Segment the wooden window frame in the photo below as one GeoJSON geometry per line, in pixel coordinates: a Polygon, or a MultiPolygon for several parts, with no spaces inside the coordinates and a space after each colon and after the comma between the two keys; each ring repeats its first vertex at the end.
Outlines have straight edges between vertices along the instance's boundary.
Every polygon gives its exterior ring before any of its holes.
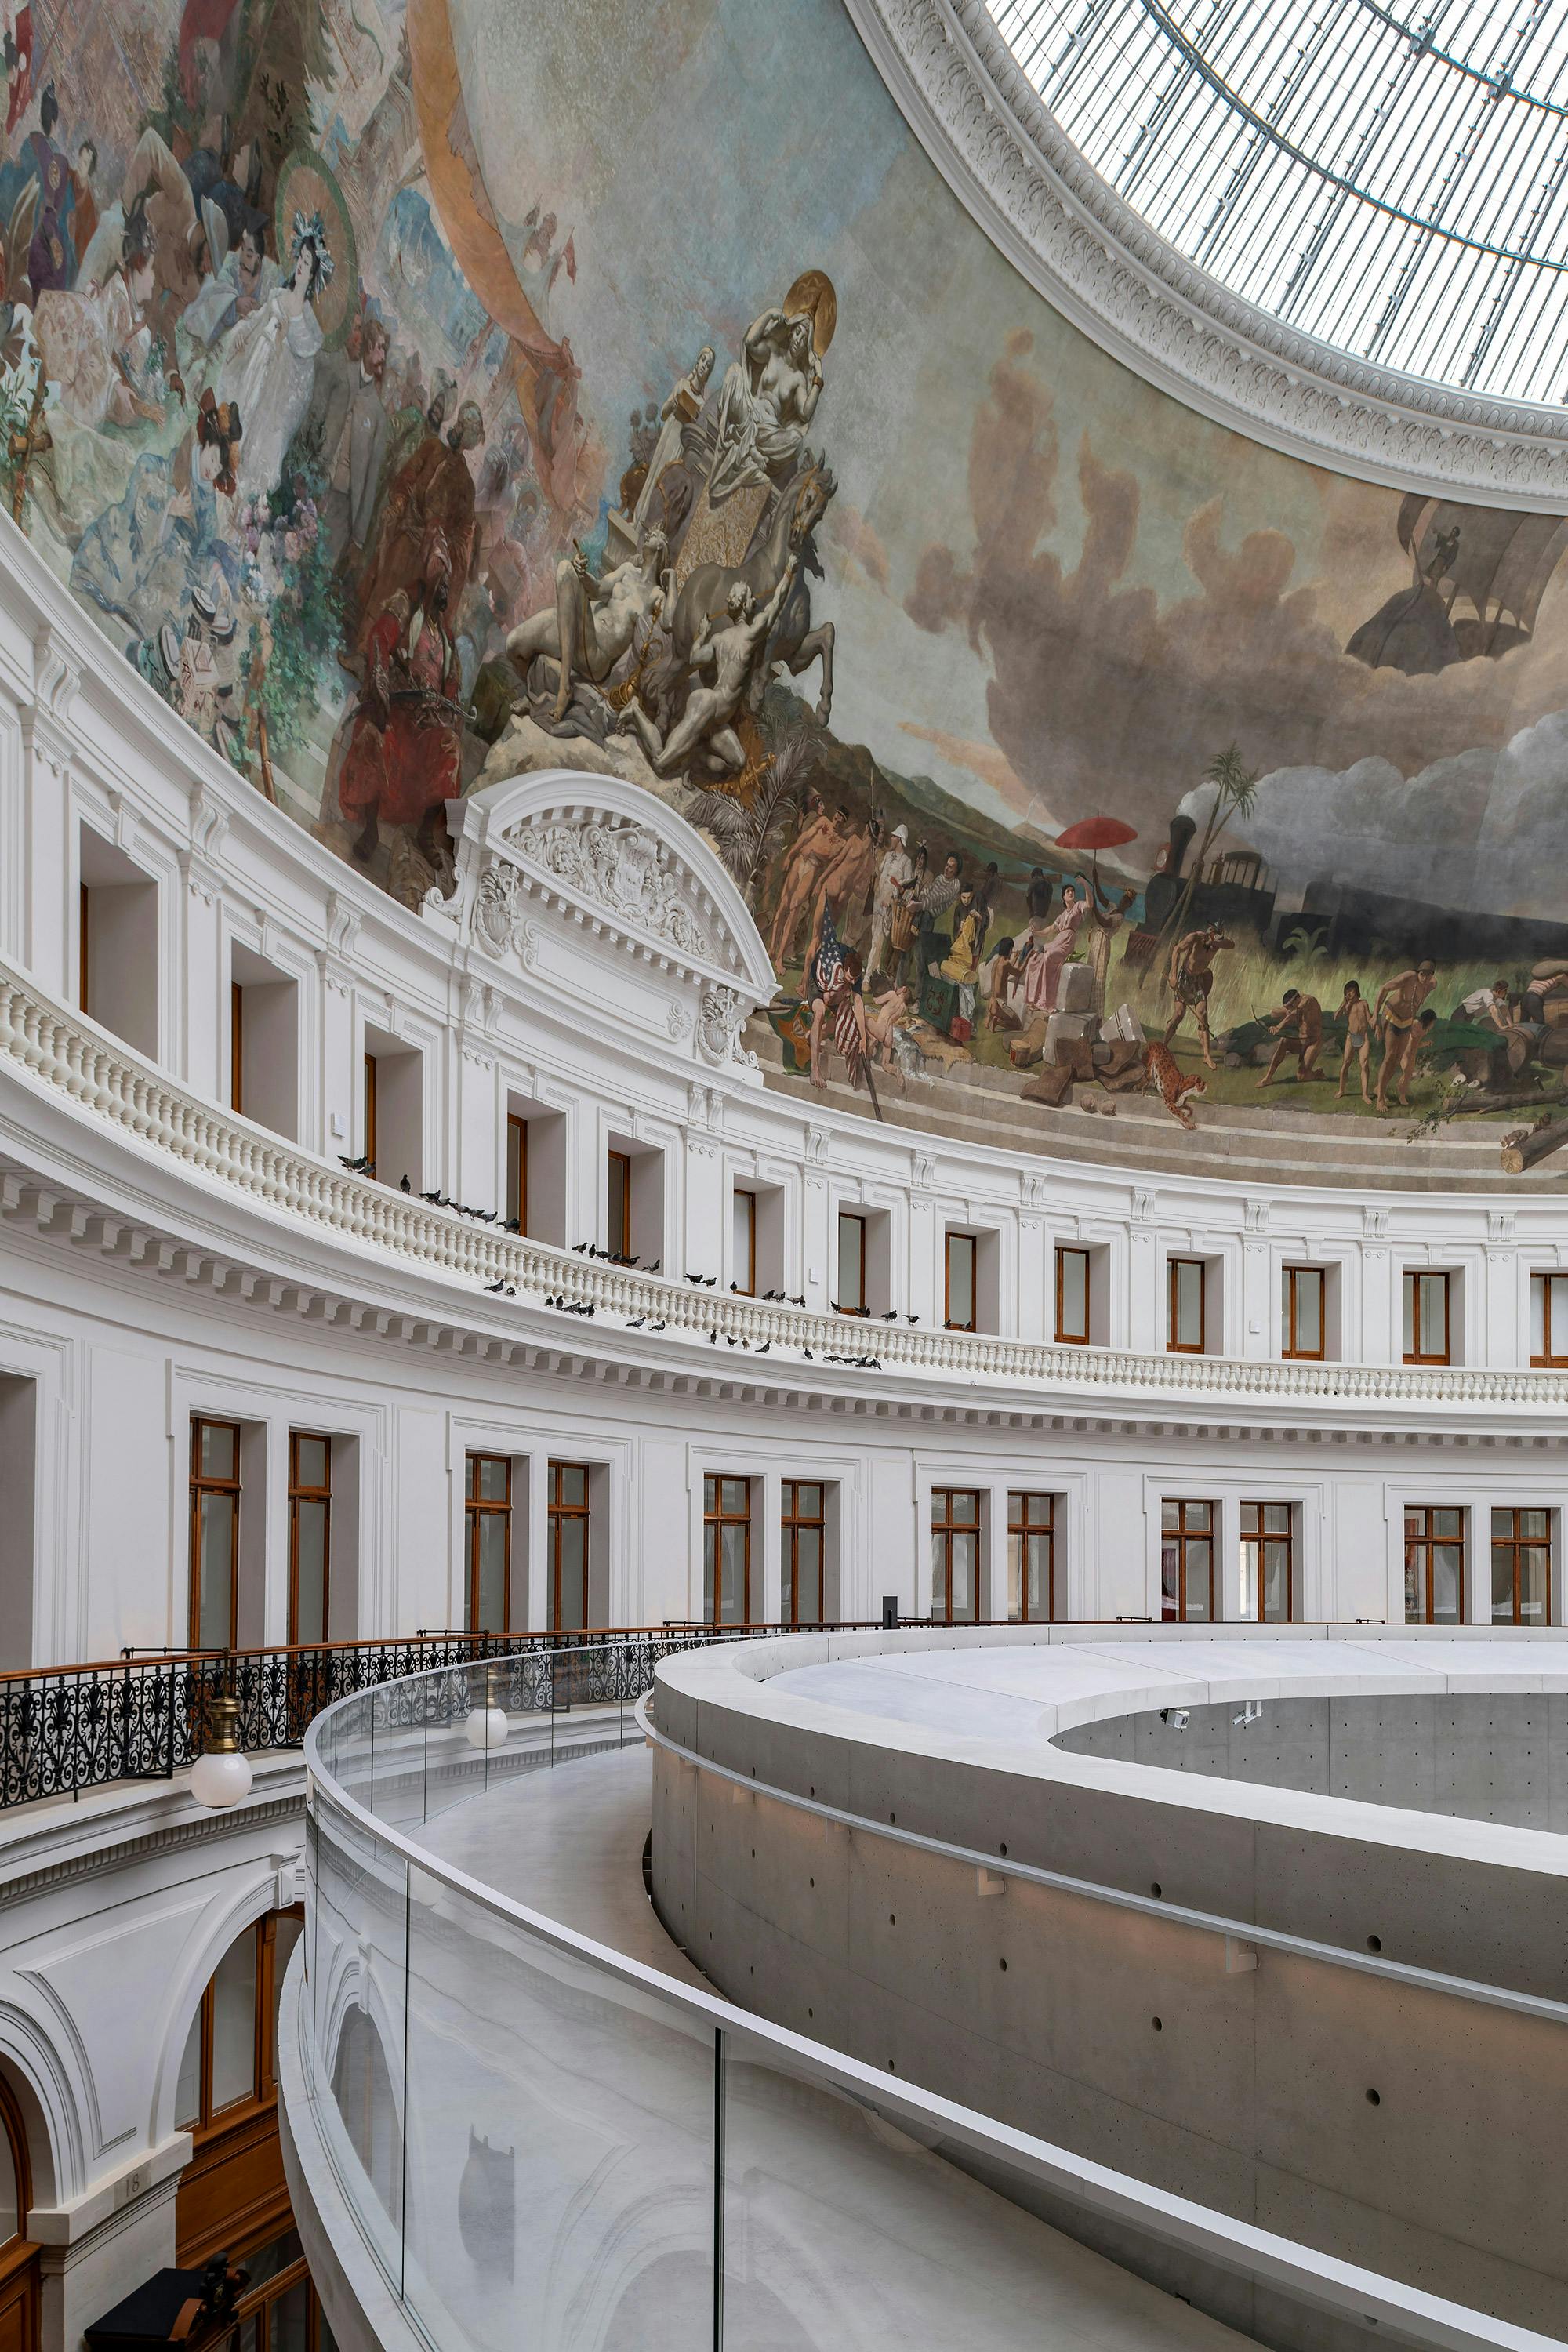
{"type": "Polygon", "coordinates": [[[943,1486],[931,1488],[931,1530],[932,1544],[931,1621],[951,1624],[983,1622],[980,1612],[984,1559],[984,1501],[981,1490],[943,1486]],[[961,1534],[973,1538],[975,1546],[974,1609],[973,1616],[955,1618],[952,1613],[952,1538],[961,1534]],[[973,1518],[961,1521],[953,1517],[953,1503],[960,1499],[974,1504],[973,1518]],[[938,1611],[939,1578],[936,1555],[940,1547],[941,1561],[940,1587],[942,1598],[942,1614],[938,1611]]]}
{"type": "Polygon", "coordinates": [[[1007,1520],[1009,1586],[1012,1580],[1012,1548],[1016,1538],[1019,1544],[1018,1582],[1019,1612],[1012,1622],[1058,1622],[1056,1583],[1057,1561],[1057,1494],[1037,1490],[1010,1490],[1007,1498],[1007,1520]],[[1044,1616],[1031,1616],[1027,1600],[1029,1587],[1027,1549],[1030,1539],[1045,1538],[1046,1563],[1045,1588],[1047,1606],[1044,1616]],[[1045,1523],[1028,1517],[1028,1507],[1042,1502],[1049,1507],[1045,1523]]]}
{"type": "Polygon", "coordinates": [[[1549,1506],[1492,1506],[1490,1519],[1489,1559],[1491,1583],[1489,1597],[1489,1623],[1520,1626],[1552,1623],[1555,1544],[1552,1514],[1549,1506]],[[1521,1553],[1544,1549],[1547,1558],[1542,1614],[1539,1619],[1526,1618],[1521,1612],[1521,1553]],[[1510,1617],[1499,1617],[1496,1608],[1497,1557],[1500,1551],[1511,1554],[1512,1613],[1510,1617]],[[1527,1512],[1543,1517],[1547,1527],[1543,1537],[1530,1537],[1521,1533],[1521,1522],[1527,1512]],[[1512,1534],[1500,1538],[1497,1531],[1498,1518],[1505,1511],[1512,1522],[1512,1534]]]}
{"type": "Polygon", "coordinates": [[[1402,1268],[1401,1311],[1403,1316],[1405,1295],[1409,1294],[1411,1305],[1411,1348],[1403,1353],[1403,1362],[1414,1365],[1447,1366],[1452,1363],[1453,1275],[1446,1270],[1423,1267],[1402,1268]],[[1441,1353],[1430,1352],[1422,1346],[1426,1335],[1422,1303],[1425,1284],[1436,1281],[1442,1285],[1443,1332],[1441,1353]]]}
{"type": "Polygon", "coordinates": [[[1058,1344],[1087,1346],[1090,1344],[1092,1265],[1091,1255],[1088,1247],[1057,1244],[1055,1252],[1055,1336],[1058,1344]],[[1065,1261],[1069,1257],[1082,1258],[1084,1273],[1083,1296],[1083,1327],[1081,1331],[1069,1331],[1065,1328],[1064,1285],[1065,1261]]]}
{"type": "Polygon", "coordinates": [[[1216,1571],[1215,1552],[1220,1535],[1220,1514],[1217,1501],[1206,1497],[1172,1496],[1161,1499],[1162,1586],[1161,1600],[1162,1622],[1200,1622],[1213,1626],[1218,1622],[1215,1608],[1216,1571]],[[1208,1603],[1206,1614],[1202,1620],[1189,1617],[1187,1606],[1189,1546],[1205,1544],[1208,1551],[1208,1603]],[[1163,1588],[1163,1550],[1172,1542],[1177,1549],[1177,1584],[1175,1610],[1166,1613],[1163,1588]],[[1189,1511],[1204,1508],[1209,1516],[1202,1527],[1186,1525],[1189,1511]],[[1175,1528],[1165,1528],[1164,1512],[1174,1507],[1179,1518],[1175,1528]]]}
{"type": "Polygon", "coordinates": [[[0,2243],[0,2335],[25,2352],[37,2352],[40,2342],[42,2309],[41,2246],[28,2239],[26,2229],[34,2200],[30,2160],[23,2115],[7,2084],[0,2079],[0,2143],[8,2147],[16,2174],[17,2203],[17,2230],[0,2243]]]}
{"type": "Polygon", "coordinates": [[[378,1064],[376,1055],[367,1049],[363,1053],[363,1098],[362,1105],[363,1129],[363,1156],[368,1164],[365,1172],[374,1178],[378,1164],[377,1127],[378,1064]]]}
{"type": "Polygon", "coordinates": [[[331,1619],[332,1460],[332,1438],[326,1433],[289,1429],[289,1475],[288,1494],[289,1515],[288,1621],[289,1646],[316,1646],[300,1643],[299,1632],[299,1569],[300,1503],[319,1501],[324,1505],[322,1617],[324,1626],[319,1642],[326,1643],[331,1619]],[[323,1487],[304,1485],[298,1470],[300,1440],[325,1444],[326,1451],[326,1482],[323,1487]]]}
{"type": "Polygon", "coordinates": [[[735,1267],[733,1277],[736,1289],[742,1295],[756,1297],[757,1288],[757,1195],[749,1186],[735,1185],[732,1189],[732,1226],[733,1223],[733,1202],[745,1201],[746,1255],[744,1267],[735,1267]]]}
{"type": "Polygon", "coordinates": [[[224,1418],[206,1415],[192,1415],[189,1492],[189,1566],[187,1632],[188,1646],[194,1650],[222,1647],[202,1642],[200,1617],[200,1544],[203,1496],[218,1493],[232,1494],[234,1500],[231,1526],[229,1580],[229,1649],[237,1647],[239,1602],[239,1533],[242,1491],[242,1424],[224,1418]],[[201,1433],[207,1428],[226,1429],[233,1432],[235,1469],[233,1478],[218,1478],[205,1475],[200,1468],[201,1433]]]}
{"type": "Polygon", "coordinates": [[[979,1246],[977,1236],[964,1230],[950,1230],[944,1233],[943,1267],[944,1284],[944,1328],[971,1333],[977,1331],[978,1301],[979,1246]],[[970,1275],[970,1320],[957,1323],[952,1318],[952,1254],[954,1243],[966,1244],[971,1254],[970,1275]]]}
{"type": "Polygon", "coordinates": [[[507,1160],[506,1172],[506,1219],[515,1223],[519,1233],[525,1237],[529,1234],[529,1120],[521,1115],[509,1112],[506,1121],[507,1160]],[[513,1181],[513,1151],[514,1142],[516,1153],[516,1182],[513,1181]]]}
{"type": "Polygon", "coordinates": [[[632,1228],[633,1154],[612,1149],[606,1152],[606,1230],[607,1244],[612,1255],[631,1256],[632,1228]],[[621,1216],[619,1234],[611,1228],[612,1198],[609,1179],[610,1170],[617,1165],[622,1172],[621,1216]]]}
{"type": "Polygon", "coordinates": [[[239,981],[230,979],[230,1107],[236,1116],[244,1116],[244,989],[239,981]]]}
{"type": "Polygon", "coordinates": [[[826,1485],[822,1479],[784,1479],[781,1484],[781,1546],[782,1555],[781,1614],[784,1622],[794,1627],[822,1625],[828,1622],[826,1616],[826,1485]],[[802,1530],[814,1530],[818,1536],[819,1613],[816,1619],[800,1617],[799,1539],[802,1530]],[[803,1512],[798,1505],[801,1489],[814,1486],[820,1499],[816,1514],[803,1512]],[[783,1610],[783,1596],[786,1591],[791,1598],[787,1615],[783,1610]]]}
{"type": "Polygon", "coordinates": [[[1204,1258],[1173,1255],[1167,1259],[1167,1351],[1199,1355],[1207,1353],[1207,1297],[1209,1261],[1204,1258]],[[1199,1276],[1199,1336],[1196,1343],[1179,1341],[1176,1337],[1179,1270],[1189,1266],[1197,1268],[1199,1276]]]}
{"type": "MultiPolygon", "coordinates": [[[[592,1467],[586,1464],[551,1459],[547,1466],[547,1563],[549,1580],[549,1630],[561,1630],[562,1539],[565,1522],[581,1519],[584,1526],[584,1583],[582,1625],[585,1630],[590,1624],[588,1583],[592,1516],[592,1467]],[[580,1470],[584,1480],[584,1502],[580,1505],[569,1503],[562,1498],[562,1473],[580,1470]]],[[[510,1587],[510,1544],[509,1540],[509,1591],[510,1587]]]]}
{"type": "Polygon", "coordinates": [[[835,1263],[834,1273],[835,1304],[840,1311],[864,1317],[868,1313],[867,1278],[868,1235],[868,1217],[863,1211],[841,1208],[837,1211],[835,1227],[835,1263]],[[859,1297],[853,1301],[837,1296],[842,1286],[843,1270],[842,1229],[846,1222],[854,1223],[859,1229],[859,1297]]]}
{"type": "Polygon", "coordinates": [[[1467,1594],[1466,1588],[1469,1566],[1469,1530],[1467,1512],[1461,1505],[1405,1505],[1405,1579],[1406,1603],[1405,1623],[1448,1623],[1434,1614],[1435,1555],[1437,1549],[1458,1545],[1459,1555],[1458,1609],[1455,1623],[1461,1624],[1465,1622],[1467,1594]],[[1413,1618],[1407,1611],[1413,1560],[1419,1563],[1418,1583],[1423,1603],[1422,1613],[1413,1618]],[[1460,1527],[1457,1537],[1437,1534],[1435,1525],[1438,1512],[1450,1509],[1457,1514],[1460,1527]],[[1421,1522],[1414,1530],[1412,1522],[1421,1522]]]}
{"type": "Polygon", "coordinates": [[[1281,1269],[1284,1292],[1282,1304],[1284,1325],[1281,1356],[1284,1360],[1326,1361],[1327,1323],[1327,1273],[1325,1268],[1306,1265],[1287,1265],[1281,1269]],[[1316,1279],[1319,1292],[1319,1344],[1315,1349],[1298,1345],[1298,1283],[1303,1276],[1316,1279]]]}
{"type": "Polygon", "coordinates": [[[730,1623],[751,1625],[752,1538],[752,1480],[746,1475],[732,1473],[705,1473],[704,1477],[704,1551],[705,1582],[709,1581],[707,1555],[711,1548],[711,1596],[709,1621],[715,1629],[730,1623]],[[743,1527],[743,1609],[741,1617],[727,1620],[723,1608],[723,1548],[721,1532],[725,1527],[743,1527]],[[723,1507],[723,1490],[729,1484],[740,1484],[745,1491],[745,1504],[743,1513],[730,1512],[723,1507]]]}
{"type": "MultiPolygon", "coordinates": [[[[270,2352],[272,2331],[269,2308],[302,2282],[308,2286],[305,2352],[322,2352],[323,2343],[333,2340],[322,2328],[323,2315],[318,2294],[309,2270],[308,2258],[302,2252],[253,2291],[248,2291],[237,2300],[231,2326],[210,2347],[210,2352],[240,2352],[247,2323],[255,2322],[252,2338],[257,2352],[270,2352]]],[[[272,2225],[258,2243],[262,2246],[297,2226],[287,2217],[282,2228],[272,2225]]],[[[238,2257],[242,2267],[245,2254],[258,2252],[257,2244],[241,2247],[238,2257]]]]}
{"type": "MultiPolygon", "coordinates": [[[[1568,1328],[1564,1332],[1562,1350],[1553,1348],[1552,1304],[1554,1280],[1568,1284],[1568,1269],[1548,1269],[1533,1272],[1531,1276],[1532,1294],[1535,1285],[1541,1285],[1542,1305],[1542,1351],[1531,1353],[1530,1363],[1534,1368],[1552,1368],[1568,1367],[1568,1328]]],[[[1533,1323],[1533,1295],[1531,1301],[1531,1319],[1533,1323]]]]}
{"type": "Polygon", "coordinates": [[[195,2144],[276,2104],[278,2093],[271,2050],[271,2027],[276,1998],[277,1926],[279,1919],[286,1916],[304,1920],[302,1905],[268,1912],[240,1933],[256,1938],[253,2063],[250,2091],[216,2109],[212,2104],[213,2035],[217,1968],[239,1937],[225,1948],[204,1988],[198,2011],[200,2021],[197,2117],[181,2128],[189,2128],[195,2144]]]}
{"type": "Polygon", "coordinates": [[[465,1477],[466,1631],[479,1633],[480,1586],[480,1520],[485,1515],[505,1515],[505,1555],[500,1634],[510,1633],[512,1590],[512,1519],[514,1467],[511,1456],[469,1449],[465,1454],[465,1477]],[[469,1494],[469,1465],[500,1463],[506,1473],[506,1491],[503,1498],[480,1497],[478,1472],[471,1480],[473,1493],[469,1494]]]}
{"type": "Polygon", "coordinates": [[[1297,1506],[1278,1496],[1243,1499],[1239,1505],[1240,1523],[1239,1539],[1244,1554],[1248,1545],[1255,1547],[1249,1580],[1252,1588],[1252,1622],[1296,1622],[1296,1550],[1297,1506]],[[1287,1611],[1284,1619],[1265,1618],[1265,1545],[1284,1546],[1285,1551],[1287,1611]],[[1267,1510],[1282,1508],[1286,1514],[1285,1532],[1265,1529],[1263,1515],[1267,1510]]]}

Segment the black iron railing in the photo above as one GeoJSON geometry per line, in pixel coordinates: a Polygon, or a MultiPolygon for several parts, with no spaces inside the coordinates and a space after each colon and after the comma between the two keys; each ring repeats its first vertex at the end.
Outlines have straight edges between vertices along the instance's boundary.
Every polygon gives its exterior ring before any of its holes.
{"type": "Polygon", "coordinates": [[[706,1643],[804,1629],[761,1625],[730,1628],[671,1624],[658,1627],[511,1635],[425,1633],[395,1640],[212,1653],[125,1653],[118,1661],[0,1675],[0,1809],[69,1796],[121,1780],[170,1779],[205,1752],[213,1733],[215,1702],[227,1696],[238,1703],[240,1745],[250,1753],[300,1747],[313,1717],[342,1697],[439,1667],[496,1664],[500,1703],[514,1712],[556,1713],[568,1707],[630,1702],[650,1687],[658,1658],[706,1643]]]}

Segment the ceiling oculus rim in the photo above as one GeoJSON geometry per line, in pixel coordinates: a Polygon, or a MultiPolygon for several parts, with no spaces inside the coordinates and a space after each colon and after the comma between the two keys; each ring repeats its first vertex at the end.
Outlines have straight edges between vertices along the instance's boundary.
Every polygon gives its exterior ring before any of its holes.
{"type": "Polygon", "coordinates": [[[990,16],[1042,107],[1106,185],[1180,256],[1286,325],[1376,366],[1481,396],[1556,404],[1568,383],[1568,0],[1523,0],[1510,11],[1489,0],[1317,0],[1305,11],[1285,0],[986,0],[990,16]]]}

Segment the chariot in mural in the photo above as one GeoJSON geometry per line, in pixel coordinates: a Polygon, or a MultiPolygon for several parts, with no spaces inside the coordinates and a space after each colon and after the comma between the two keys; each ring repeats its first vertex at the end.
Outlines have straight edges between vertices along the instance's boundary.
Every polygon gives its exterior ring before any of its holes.
{"type": "Polygon", "coordinates": [[[258,792],[415,909],[452,887],[447,805],[479,781],[564,763],[617,775],[667,799],[710,835],[749,897],[780,981],[759,1050],[771,1082],[897,1118],[992,1121],[1000,1102],[1045,1145],[1088,1112],[1160,1123],[1173,1150],[1215,1120],[1435,1133],[1460,1117],[1495,1121],[1506,1159],[1544,1157],[1568,1108],[1568,629],[1560,572],[1568,522],[1347,481],[1241,442],[1120,371],[1016,278],[914,146],[836,0],[779,0],[764,73],[747,69],[739,0],[672,0],[660,40],[604,38],[605,10],[454,0],[0,0],[7,110],[0,177],[0,456],[10,511],[120,653],[258,792]]]}

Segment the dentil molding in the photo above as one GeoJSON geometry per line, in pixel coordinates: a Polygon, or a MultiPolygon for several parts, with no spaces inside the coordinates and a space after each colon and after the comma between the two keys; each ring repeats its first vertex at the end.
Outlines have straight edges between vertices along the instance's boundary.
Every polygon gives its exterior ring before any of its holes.
{"type": "Polygon", "coordinates": [[[1295,457],[1398,489],[1433,489],[1514,508],[1568,510],[1568,431],[1562,410],[1468,394],[1379,367],[1299,331],[1232,293],[1177,253],[1120,198],[1063,133],[1024,75],[982,0],[844,0],[851,19],[895,101],[942,175],[984,230],[1042,296],[1116,359],[1211,419],[1295,457]]]}

